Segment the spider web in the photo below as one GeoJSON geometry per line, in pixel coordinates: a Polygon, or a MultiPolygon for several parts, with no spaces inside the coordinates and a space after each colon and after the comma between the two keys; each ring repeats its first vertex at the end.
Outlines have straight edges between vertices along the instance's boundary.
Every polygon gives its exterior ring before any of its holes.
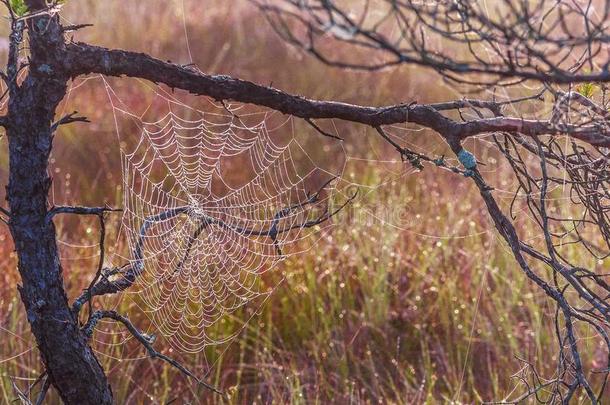
{"type": "Polygon", "coordinates": [[[309,237],[330,225],[331,220],[312,226],[316,220],[333,211],[337,179],[341,177],[344,164],[342,156],[333,156],[334,172],[314,161],[293,135],[286,139],[287,127],[293,128],[293,120],[258,111],[249,112],[240,107],[210,104],[204,109],[194,108],[158,89],[149,108],[142,116],[131,113],[115,98],[112,103],[121,145],[123,184],[123,228],[130,250],[129,264],[139,274],[131,291],[137,294],[156,329],[181,351],[196,352],[208,346],[228,342],[240,329],[239,316],[233,315],[248,304],[268,294],[273,289],[262,276],[289,256],[309,249],[316,240],[309,237]],[[275,128],[268,128],[278,117],[281,121],[275,128]],[[146,119],[150,114],[160,118],[146,119]]]}

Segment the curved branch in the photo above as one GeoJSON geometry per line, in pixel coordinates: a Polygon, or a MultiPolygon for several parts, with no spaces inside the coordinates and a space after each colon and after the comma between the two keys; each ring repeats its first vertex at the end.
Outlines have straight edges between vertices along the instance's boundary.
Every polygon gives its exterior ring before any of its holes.
{"type": "Polygon", "coordinates": [[[179,65],[163,61],[142,53],[104,48],[82,43],[71,43],[66,46],[65,71],[73,77],[94,73],[112,76],[126,76],[139,78],[181,89],[197,95],[207,96],[219,101],[230,100],[266,107],[290,115],[308,120],[315,119],[339,119],[376,127],[408,122],[432,129],[447,139],[462,139],[480,134],[498,131],[523,134],[529,136],[566,134],[596,146],[610,146],[610,136],[605,128],[597,125],[581,126],[562,124],[555,124],[548,120],[530,120],[514,117],[483,118],[465,122],[454,121],[440,113],[451,108],[455,109],[470,105],[483,107],[497,111],[503,103],[498,103],[469,100],[460,102],[433,104],[402,104],[377,107],[356,105],[342,102],[314,100],[225,75],[210,75],[179,65]]]}
{"type": "Polygon", "coordinates": [[[109,310],[99,310],[94,313],[87,324],[84,325],[82,329],[87,337],[91,337],[95,328],[100,320],[106,318],[111,319],[124,325],[136,340],[145,347],[150,357],[154,359],[158,358],[168,363],[180,371],[187,376],[193,379],[199,384],[212,391],[221,395],[225,395],[220,390],[198,377],[179,362],[174,359],[163,354],[156,350],[153,346],[155,339],[155,335],[148,335],[142,332],[126,317],[115,311],[109,310]]]}
{"type": "Polygon", "coordinates": [[[218,101],[230,100],[267,107],[286,114],[305,119],[328,119],[335,118],[360,123],[371,126],[379,126],[407,122],[411,122],[444,132],[453,122],[429,106],[416,104],[410,105],[405,104],[383,107],[362,106],[339,102],[313,100],[300,96],[290,94],[274,88],[223,75],[210,75],[179,65],[157,59],[146,54],[122,50],[109,49],[82,43],[74,43],[66,45],[65,71],[73,77],[94,73],[112,76],[125,76],[141,78],[156,83],[162,83],[170,87],[185,90],[197,95],[208,96],[218,101]]]}

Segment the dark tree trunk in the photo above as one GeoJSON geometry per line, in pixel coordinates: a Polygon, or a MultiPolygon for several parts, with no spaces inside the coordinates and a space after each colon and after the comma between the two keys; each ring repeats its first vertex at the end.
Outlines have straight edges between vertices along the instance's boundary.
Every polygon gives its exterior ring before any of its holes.
{"type": "MultiPolygon", "coordinates": [[[[64,46],[61,28],[55,17],[42,16],[29,20],[29,30],[31,58],[28,76],[22,84],[11,92],[7,120],[10,160],[10,170],[7,197],[11,212],[10,227],[18,256],[18,264],[22,282],[19,291],[27,312],[27,318],[41,354],[51,383],[57,390],[63,401],[69,404],[108,404],[112,402],[112,394],[103,370],[80,330],[76,317],[71,313],[64,287],[61,267],[57,250],[54,224],[47,219],[48,207],[47,198],[51,180],[47,172],[48,160],[52,145],[53,135],[51,129],[56,107],[64,97],[69,77],[61,72],[61,53],[64,46]]],[[[30,2],[30,10],[40,2],[30,2]]]]}

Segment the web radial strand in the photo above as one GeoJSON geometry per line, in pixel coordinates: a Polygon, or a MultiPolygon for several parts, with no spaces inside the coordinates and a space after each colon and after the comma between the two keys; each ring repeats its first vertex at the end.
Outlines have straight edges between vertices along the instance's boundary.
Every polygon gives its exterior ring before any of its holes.
{"type": "MultiPolygon", "coordinates": [[[[260,277],[288,255],[308,249],[312,244],[304,242],[316,228],[303,225],[325,213],[334,198],[334,182],[329,183],[315,203],[305,203],[330,179],[341,176],[341,168],[333,172],[317,165],[296,140],[289,124],[272,133],[268,128],[266,115],[253,114],[243,119],[227,111],[201,111],[170,101],[161,118],[149,121],[115,108],[115,115],[134,122],[140,136],[137,142],[123,142],[122,161],[125,212],[123,223],[129,246],[131,266],[139,273],[133,289],[157,329],[181,351],[193,352],[230,340],[240,329],[238,319],[248,319],[235,312],[268,293],[271,286],[260,277]],[[270,229],[280,230],[274,238],[270,236],[270,229]]],[[[118,123],[119,138],[124,139],[126,135],[118,123]]]]}

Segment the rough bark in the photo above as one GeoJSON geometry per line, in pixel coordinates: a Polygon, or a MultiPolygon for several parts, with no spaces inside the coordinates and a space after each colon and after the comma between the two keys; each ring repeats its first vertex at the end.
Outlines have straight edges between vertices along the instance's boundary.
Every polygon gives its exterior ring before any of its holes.
{"type": "MultiPolygon", "coordinates": [[[[55,229],[52,221],[47,221],[48,207],[47,195],[51,182],[47,169],[53,136],[51,128],[57,105],[65,95],[68,76],[61,71],[59,59],[64,43],[60,25],[54,17],[42,16],[29,20],[29,43],[31,51],[31,62],[29,75],[20,86],[13,85],[6,122],[10,157],[9,181],[7,196],[11,214],[10,228],[18,256],[18,264],[22,282],[19,291],[27,312],[27,318],[33,332],[50,380],[66,404],[111,404],[112,394],[101,366],[97,360],[68,305],[56,243],[55,229]]],[[[36,9],[40,2],[30,2],[30,9],[36,9]]]]}
{"type": "MultiPolygon", "coordinates": [[[[304,119],[339,119],[358,123],[374,127],[409,122],[429,128],[447,137],[463,139],[483,133],[498,132],[519,133],[528,136],[569,134],[573,138],[579,139],[595,146],[610,146],[610,137],[596,125],[580,125],[558,124],[548,120],[534,120],[517,117],[497,117],[476,119],[462,122],[451,119],[440,112],[444,110],[457,108],[459,103],[420,104],[414,103],[378,107],[357,105],[333,101],[312,100],[276,89],[225,75],[209,75],[189,67],[169,63],[142,53],[105,48],[83,43],[69,43],[66,47],[66,53],[63,59],[65,71],[74,77],[94,73],[112,76],[125,76],[141,78],[157,83],[162,83],[170,87],[185,90],[193,94],[212,97],[217,100],[230,100],[267,107],[280,112],[304,119]]],[[[500,104],[474,101],[474,103],[485,108],[498,109],[500,104]]]]}

